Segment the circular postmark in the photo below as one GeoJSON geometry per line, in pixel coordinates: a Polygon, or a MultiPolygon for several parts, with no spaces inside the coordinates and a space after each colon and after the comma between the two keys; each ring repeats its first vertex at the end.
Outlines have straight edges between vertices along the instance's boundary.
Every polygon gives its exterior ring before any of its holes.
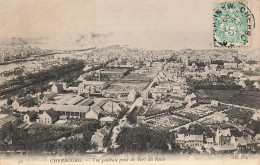
{"type": "Polygon", "coordinates": [[[248,7],[248,5],[244,3],[240,2],[226,2],[222,3],[218,3],[214,4],[214,29],[213,33],[214,43],[215,46],[223,46],[227,47],[242,46],[251,46],[251,38],[252,30],[255,26],[254,16],[253,15],[248,7]]]}

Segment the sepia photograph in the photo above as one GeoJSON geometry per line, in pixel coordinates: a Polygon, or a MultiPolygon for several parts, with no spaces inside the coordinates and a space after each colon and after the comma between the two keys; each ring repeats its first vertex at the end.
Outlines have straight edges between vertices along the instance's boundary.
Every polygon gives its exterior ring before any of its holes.
{"type": "Polygon", "coordinates": [[[235,164],[260,165],[260,9],[260,0],[81,0],[0,0],[0,164],[4,165],[89,164],[169,164],[173,165],[186,164],[200,165],[207,164],[235,164]]]}

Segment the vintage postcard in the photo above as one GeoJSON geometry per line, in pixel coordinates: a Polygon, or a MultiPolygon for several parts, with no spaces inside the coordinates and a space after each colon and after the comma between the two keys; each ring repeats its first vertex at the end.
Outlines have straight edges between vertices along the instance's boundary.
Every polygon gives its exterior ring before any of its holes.
{"type": "Polygon", "coordinates": [[[55,164],[150,164],[223,164],[234,165],[241,164],[260,165],[260,160],[260,14],[260,0],[105,0],[0,0],[0,165],[55,164]]]}

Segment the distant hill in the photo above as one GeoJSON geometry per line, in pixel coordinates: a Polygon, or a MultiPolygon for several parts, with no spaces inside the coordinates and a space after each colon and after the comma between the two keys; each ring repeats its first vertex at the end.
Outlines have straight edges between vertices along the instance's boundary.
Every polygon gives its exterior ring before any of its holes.
{"type": "Polygon", "coordinates": [[[0,45],[13,46],[21,45],[21,46],[33,44],[40,44],[42,39],[45,39],[43,38],[23,38],[17,37],[14,37],[10,38],[6,38],[0,39],[0,45]]]}

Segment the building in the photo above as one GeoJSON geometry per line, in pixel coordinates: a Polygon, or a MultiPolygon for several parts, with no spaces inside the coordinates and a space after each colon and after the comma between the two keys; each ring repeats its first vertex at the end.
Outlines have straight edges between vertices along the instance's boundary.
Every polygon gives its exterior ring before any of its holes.
{"type": "Polygon", "coordinates": [[[238,65],[237,63],[224,63],[224,68],[227,69],[236,69],[238,65]]]}
{"type": "Polygon", "coordinates": [[[256,134],[254,138],[255,142],[259,147],[260,145],[260,134],[256,134]]]}
{"type": "Polygon", "coordinates": [[[106,124],[107,123],[111,124],[115,119],[116,118],[109,116],[104,117],[100,118],[100,119],[101,124],[106,124]]]}
{"type": "Polygon", "coordinates": [[[85,99],[78,103],[77,105],[82,106],[90,106],[94,104],[94,100],[90,98],[89,99],[85,99]]]}
{"type": "Polygon", "coordinates": [[[106,125],[102,128],[97,130],[94,134],[93,136],[92,134],[91,142],[92,144],[96,144],[98,146],[98,150],[101,151],[103,150],[104,146],[104,137],[108,135],[109,131],[109,129],[106,125]]]}
{"type": "Polygon", "coordinates": [[[255,82],[253,85],[255,88],[260,89],[260,86],[258,82],[255,82]]]}
{"type": "Polygon", "coordinates": [[[34,102],[34,98],[30,96],[25,96],[27,97],[18,98],[12,103],[12,107],[15,109],[18,109],[20,107],[28,107],[32,106],[33,102],[34,102]]]}
{"type": "Polygon", "coordinates": [[[51,91],[55,93],[61,93],[63,90],[63,84],[55,83],[57,84],[53,84],[51,88],[51,91]]]}
{"type": "Polygon", "coordinates": [[[134,102],[137,96],[137,93],[133,88],[128,95],[127,98],[128,101],[133,102],[134,102]]]}
{"type": "Polygon", "coordinates": [[[192,108],[198,105],[199,105],[197,101],[198,100],[193,100],[189,102],[188,103],[186,106],[188,108],[192,108]]]}
{"type": "Polygon", "coordinates": [[[36,121],[36,119],[38,115],[37,116],[38,113],[34,111],[32,111],[28,112],[27,114],[25,114],[23,118],[24,118],[23,121],[28,123],[34,121],[36,121]]]}
{"type": "Polygon", "coordinates": [[[99,70],[98,73],[98,79],[96,80],[103,81],[111,81],[120,79],[121,77],[125,76],[130,72],[126,69],[101,69],[103,70],[99,70]]]}
{"type": "Polygon", "coordinates": [[[260,112],[255,112],[252,117],[253,120],[259,121],[260,119],[260,112]]]}
{"type": "Polygon", "coordinates": [[[114,101],[109,100],[109,101],[105,103],[102,107],[104,111],[104,113],[110,114],[114,114],[117,115],[121,112],[121,108],[118,103],[112,102],[114,101]]]}
{"type": "MultiPolygon", "coordinates": [[[[91,110],[95,111],[97,114],[98,115],[102,114],[106,116],[107,115],[115,115],[117,116],[121,111],[121,107],[118,103],[114,102],[111,100],[107,99],[95,102],[91,99],[83,100],[79,102],[76,100],[77,101],[70,99],[72,100],[68,101],[62,102],[62,104],[41,104],[40,108],[38,109],[43,110],[47,110],[53,108],[59,115],[63,115],[67,116],[71,118],[93,118],[91,117],[86,117],[86,114],[91,110]],[[76,104],[72,104],[74,101],[79,103],[76,104]]],[[[81,96],[76,96],[79,97],[81,96]]]]}
{"type": "Polygon", "coordinates": [[[103,81],[85,81],[81,82],[78,86],[78,93],[79,95],[84,93],[88,94],[101,93],[101,92],[104,88],[108,87],[108,83],[103,81]]]}
{"type": "Polygon", "coordinates": [[[0,114],[0,138],[4,138],[5,137],[10,133],[11,133],[12,129],[18,126],[19,124],[19,119],[12,115],[2,114],[0,114]]]}
{"type": "Polygon", "coordinates": [[[176,136],[175,143],[180,145],[181,148],[188,147],[194,148],[203,146],[203,135],[190,135],[186,136],[183,134],[176,134],[176,136]]]}
{"type": "Polygon", "coordinates": [[[215,140],[217,145],[223,146],[224,145],[230,145],[231,143],[231,135],[229,127],[228,129],[222,129],[224,130],[217,129],[215,140]]]}
{"type": "Polygon", "coordinates": [[[98,113],[93,110],[91,110],[85,114],[85,118],[87,119],[91,119],[98,120],[99,118],[99,117],[98,113]]]}
{"type": "Polygon", "coordinates": [[[218,67],[218,64],[210,64],[210,69],[213,71],[217,71],[218,67]]]}
{"type": "Polygon", "coordinates": [[[43,114],[39,115],[39,123],[50,125],[55,123],[59,118],[59,114],[53,109],[49,109],[49,110],[43,112],[43,114]]]}
{"type": "Polygon", "coordinates": [[[156,93],[160,93],[166,95],[168,94],[168,90],[170,87],[171,86],[160,85],[159,86],[155,86],[154,91],[152,92],[156,93]]]}
{"type": "Polygon", "coordinates": [[[146,124],[146,117],[144,116],[137,116],[137,124],[146,124]]]}
{"type": "Polygon", "coordinates": [[[180,96],[185,96],[186,92],[185,94],[185,90],[182,89],[181,86],[177,85],[179,86],[174,86],[172,90],[172,94],[176,95],[182,97],[180,96]]]}
{"type": "Polygon", "coordinates": [[[215,144],[214,139],[213,137],[209,138],[206,138],[206,144],[209,146],[213,146],[215,144]]]}
{"type": "Polygon", "coordinates": [[[191,94],[186,96],[185,99],[186,102],[191,102],[195,100],[197,101],[197,96],[193,93],[191,94]]]}
{"type": "Polygon", "coordinates": [[[56,94],[58,93],[53,92],[49,92],[51,93],[47,93],[42,97],[41,102],[42,103],[46,103],[51,100],[58,95],[56,94]]]}
{"type": "Polygon", "coordinates": [[[211,102],[211,106],[218,107],[220,104],[220,102],[215,100],[212,100],[211,102]]]}
{"type": "Polygon", "coordinates": [[[244,88],[248,86],[246,84],[245,81],[241,80],[236,84],[242,86],[244,88]]]}
{"type": "Polygon", "coordinates": [[[138,107],[142,107],[143,106],[145,102],[143,98],[141,97],[137,98],[135,101],[135,105],[138,107]]]}
{"type": "Polygon", "coordinates": [[[202,147],[203,145],[203,135],[187,135],[189,136],[185,136],[185,146],[192,147],[190,148],[202,147]]]}
{"type": "Polygon", "coordinates": [[[242,137],[236,137],[232,136],[231,139],[231,144],[236,145],[234,146],[238,149],[236,150],[241,150],[246,148],[247,147],[247,143],[246,140],[242,137]]]}
{"type": "Polygon", "coordinates": [[[177,144],[182,148],[186,147],[185,146],[185,135],[183,134],[177,134],[176,136],[175,143],[177,144]]]}
{"type": "Polygon", "coordinates": [[[64,115],[69,117],[78,118],[85,118],[85,115],[88,111],[89,113],[90,107],[88,106],[70,105],[66,105],[50,104],[42,104],[40,107],[41,110],[47,110],[52,108],[57,112],[58,112],[59,115],[64,115]]]}
{"type": "Polygon", "coordinates": [[[76,105],[82,101],[84,100],[84,98],[80,96],[76,95],[66,95],[64,96],[60,99],[56,101],[55,100],[55,104],[62,105],[76,105]]]}
{"type": "Polygon", "coordinates": [[[143,90],[141,93],[141,97],[145,99],[146,100],[148,100],[151,96],[151,92],[148,90],[143,90]]]}

